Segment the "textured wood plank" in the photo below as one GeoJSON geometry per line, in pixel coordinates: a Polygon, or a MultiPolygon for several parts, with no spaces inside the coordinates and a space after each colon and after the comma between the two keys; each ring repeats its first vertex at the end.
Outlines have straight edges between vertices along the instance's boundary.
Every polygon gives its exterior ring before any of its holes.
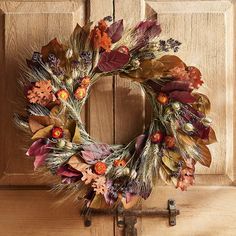
{"type": "Polygon", "coordinates": [[[76,236],[80,235],[87,236],[112,236],[112,224],[108,217],[97,217],[92,219],[92,227],[87,228],[82,224],[84,224],[79,212],[79,205],[75,203],[59,205],[59,203],[55,203],[57,199],[53,194],[42,190],[36,190],[6,191],[2,190],[0,193],[0,202],[1,200],[0,208],[1,212],[0,221],[0,235],[13,236],[17,235],[32,236],[66,236],[64,235],[76,236]]]}
{"type": "Polygon", "coordinates": [[[168,199],[172,198],[176,200],[177,207],[180,211],[180,215],[177,218],[177,224],[173,227],[168,226],[168,219],[162,218],[154,218],[146,217],[142,219],[142,229],[139,233],[139,236],[152,236],[156,235],[171,236],[171,235],[178,236],[203,236],[207,235],[212,236],[218,236],[223,235],[232,236],[236,234],[236,224],[235,226],[236,208],[235,203],[236,191],[236,187],[215,187],[194,187],[185,192],[181,192],[180,190],[176,190],[170,187],[157,187],[153,192],[148,200],[143,202],[143,207],[155,207],[166,208],[168,199]]]}
{"type": "MultiPolygon", "coordinates": [[[[145,123],[145,100],[144,95],[139,87],[131,82],[130,80],[118,77],[115,80],[115,143],[128,143],[132,139],[143,132],[144,127],[145,123]]],[[[124,2],[120,0],[115,0],[115,16],[116,20],[123,19],[125,26],[133,26],[139,21],[143,18],[143,7],[142,5],[143,1],[127,0],[125,6],[125,11],[124,8],[124,2]],[[132,12],[132,18],[130,14],[130,13],[132,12]]]]}
{"type": "Polygon", "coordinates": [[[5,175],[1,180],[1,184],[7,185],[16,183],[21,184],[39,184],[30,174],[33,170],[32,162],[24,158],[26,152],[22,148],[26,146],[26,141],[22,137],[22,133],[14,127],[12,119],[14,112],[20,111],[22,113],[24,105],[21,101],[21,95],[17,83],[17,79],[19,76],[19,62],[24,63],[25,58],[29,57],[33,51],[41,50],[41,46],[46,44],[52,39],[57,37],[62,41],[68,38],[74,27],[76,21],[83,24],[85,20],[85,3],[82,1],[62,2],[57,4],[50,2],[36,2],[32,3],[26,2],[0,2],[1,16],[1,25],[5,25],[0,30],[1,45],[0,52],[1,57],[4,56],[5,70],[5,75],[1,74],[0,86],[2,91],[0,95],[2,115],[0,126],[1,134],[1,152],[0,156],[3,170],[0,173],[5,175]],[[20,183],[19,178],[23,181],[20,183]]]}
{"type": "MultiPolygon", "coordinates": [[[[113,116],[114,118],[113,109],[113,78],[110,76],[103,78],[95,84],[92,90],[91,95],[89,101],[89,129],[90,135],[99,141],[111,144],[114,140],[113,139],[114,134],[113,125],[113,116]]],[[[96,22],[108,15],[113,15],[113,0],[103,0],[101,5],[101,1],[91,0],[90,3],[90,20],[96,22]]]]}

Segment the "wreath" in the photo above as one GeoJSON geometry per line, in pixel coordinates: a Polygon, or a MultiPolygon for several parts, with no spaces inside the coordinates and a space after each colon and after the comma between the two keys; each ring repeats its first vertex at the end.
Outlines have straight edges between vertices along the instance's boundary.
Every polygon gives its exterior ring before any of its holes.
{"type": "Polygon", "coordinates": [[[125,208],[132,207],[140,198],[148,199],[157,177],[161,177],[166,183],[173,183],[175,187],[184,190],[194,183],[195,164],[198,162],[203,165],[209,167],[211,163],[211,155],[207,145],[216,141],[215,133],[211,127],[211,119],[206,116],[210,109],[210,103],[206,95],[195,92],[203,83],[201,73],[195,66],[188,66],[177,56],[168,54],[168,52],[177,52],[181,43],[174,39],[161,40],[157,38],[161,32],[160,26],[156,20],[147,20],[139,22],[136,26],[130,29],[124,29],[122,20],[111,23],[112,17],[105,17],[94,26],[91,22],[82,27],[77,24],[68,42],[64,44],[59,43],[56,38],[51,41],[38,52],[34,52],[32,58],[27,61],[27,68],[21,82],[26,100],[27,115],[17,115],[15,119],[17,124],[32,136],[33,143],[27,151],[27,155],[34,158],[34,168],[58,176],[59,180],[54,189],[73,193],[89,207],[96,207],[115,206],[118,202],[122,202],[125,208]],[[87,132],[83,124],[80,114],[83,107],[89,96],[93,84],[101,78],[108,75],[117,75],[129,79],[143,90],[145,94],[149,99],[153,110],[150,125],[144,132],[125,145],[110,145],[95,141],[87,132]]]}

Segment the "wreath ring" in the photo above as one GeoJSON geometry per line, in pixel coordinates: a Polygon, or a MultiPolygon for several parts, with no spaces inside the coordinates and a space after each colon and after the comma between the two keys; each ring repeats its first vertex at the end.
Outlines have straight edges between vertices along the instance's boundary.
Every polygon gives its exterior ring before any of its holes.
{"type": "Polygon", "coordinates": [[[31,134],[33,142],[27,152],[28,156],[35,157],[34,167],[60,177],[61,182],[55,185],[55,190],[67,190],[72,191],[90,207],[98,208],[107,205],[112,206],[121,200],[125,208],[132,207],[140,197],[146,199],[150,194],[158,175],[167,183],[172,183],[178,188],[186,190],[188,186],[193,184],[195,167],[196,162],[209,167],[211,162],[211,155],[207,145],[216,141],[215,133],[211,127],[211,119],[206,116],[210,109],[210,102],[206,96],[195,91],[203,84],[200,71],[196,67],[188,66],[176,55],[167,55],[169,51],[177,52],[181,43],[173,39],[163,40],[157,39],[162,30],[156,20],[147,20],[139,22],[134,28],[124,30],[122,19],[111,24],[111,17],[106,17],[93,26],[91,22],[82,27],[77,25],[68,42],[62,45],[55,38],[42,48],[41,52],[34,52],[32,58],[27,61],[28,68],[22,82],[26,96],[28,116],[17,115],[15,119],[18,126],[31,134]],[[89,96],[92,85],[103,76],[116,75],[130,79],[141,88],[149,99],[153,110],[152,119],[148,129],[126,145],[110,145],[97,142],[86,132],[80,116],[81,109],[89,96]]]}

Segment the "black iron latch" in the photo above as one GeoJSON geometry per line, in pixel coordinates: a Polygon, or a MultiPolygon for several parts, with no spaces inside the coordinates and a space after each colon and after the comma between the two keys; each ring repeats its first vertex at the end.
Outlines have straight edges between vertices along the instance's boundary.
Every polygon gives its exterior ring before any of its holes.
{"type": "Polygon", "coordinates": [[[137,230],[135,226],[137,222],[137,217],[151,216],[158,217],[168,217],[169,219],[169,225],[171,226],[175,226],[176,224],[176,216],[180,214],[180,212],[176,207],[175,200],[169,198],[167,206],[167,209],[147,208],[149,209],[134,209],[128,210],[124,209],[120,204],[116,209],[101,209],[87,208],[81,212],[81,214],[84,218],[84,223],[86,227],[87,227],[91,226],[92,222],[92,216],[101,215],[111,216],[115,216],[117,220],[117,226],[125,231],[125,236],[136,236],[137,234],[137,230]]]}

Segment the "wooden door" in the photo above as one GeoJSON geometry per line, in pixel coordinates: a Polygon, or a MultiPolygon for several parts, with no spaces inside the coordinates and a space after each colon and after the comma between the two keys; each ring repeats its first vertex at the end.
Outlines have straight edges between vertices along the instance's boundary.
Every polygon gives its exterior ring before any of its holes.
{"type": "MultiPolygon", "coordinates": [[[[40,1],[0,1],[0,98],[1,103],[0,130],[0,188],[0,235],[62,236],[73,235],[87,236],[96,235],[110,236],[119,234],[114,219],[107,217],[98,217],[93,219],[93,226],[85,229],[79,215],[79,210],[74,203],[57,207],[54,203],[56,197],[47,190],[45,186],[53,181],[46,182],[35,178],[32,172],[32,162],[24,157],[24,152],[21,148],[25,143],[19,131],[13,125],[11,120],[14,112],[20,107],[13,102],[19,99],[16,80],[19,75],[18,60],[30,54],[26,49],[38,49],[52,38],[57,37],[64,39],[68,36],[77,22],[82,24],[89,20],[97,20],[107,15],[112,15],[116,19],[123,18],[126,22],[131,24],[147,17],[158,18],[162,26],[162,38],[174,37],[183,43],[178,55],[189,64],[199,67],[203,73],[206,86],[201,90],[208,95],[212,102],[212,116],[219,143],[210,146],[213,156],[213,162],[210,169],[198,167],[196,185],[185,192],[181,192],[173,187],[164,185],[160,182],[153,192],[150,198],[142,203],[142,208],[154,207],[166,208],[167,198],[174,198],[181,213],[177,218],[177,225],[169,228],[167,219],[157,218],[142,218],[137,222],[138,234],[143,236],[170,235],[236,235],[236,193],[235,189],[236,163],[234,146],[235,142],[235,115],[234,100],[235,78],[235,50],[234,45],[235,37],[234,24],[235,6],[234,1],[196,0],[189,1],[161,0],[152,1],[136,0],[86,0],[66,1],[62,0],[40,1]]],[[[88,103],[84,112],[84,120],[91,135],[100,140],[110,143],[125,143],[133,137],[141,132],[148,122],[150,110],[147,102],[141,91],[125,79],[108,77],[103,79],[95,85],[88,103]]]]}

